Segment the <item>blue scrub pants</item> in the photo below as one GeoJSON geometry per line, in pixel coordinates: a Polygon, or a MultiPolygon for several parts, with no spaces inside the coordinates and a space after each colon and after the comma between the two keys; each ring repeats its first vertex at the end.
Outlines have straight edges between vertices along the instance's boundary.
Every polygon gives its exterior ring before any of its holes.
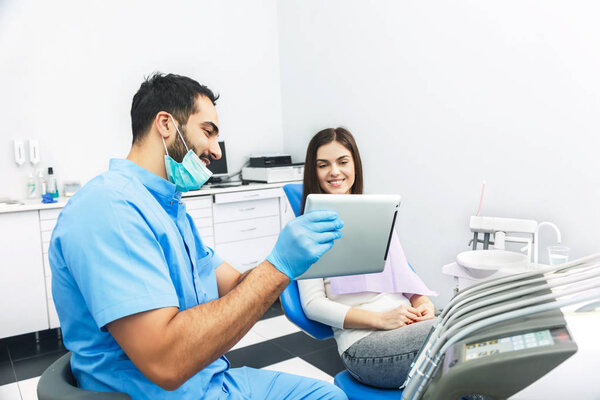
{"type": "Polygon", "coordinates": [[[223,390],[223,399],[232,400],[271,400],[316,399],[339,400],[347,400],[345,393],[340,389],[332,384],[319,380],[280,372],[243,367],[228,370],[224,373],[223,390]]]}

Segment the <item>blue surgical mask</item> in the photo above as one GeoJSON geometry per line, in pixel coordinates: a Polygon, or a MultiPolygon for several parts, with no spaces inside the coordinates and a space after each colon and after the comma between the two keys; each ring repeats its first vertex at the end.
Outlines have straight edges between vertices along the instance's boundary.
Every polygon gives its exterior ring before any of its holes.
{"type": "Polygon", "coordinates": [[[186,192],[192,190],[198,190],[212,176],[212,172],[207,168],[194,151],[188,148],[172,116],[170,116],[181,139],[187,151],[181,163],[177,162],[169,156],[166,144],[163,137],[163,143],[165,147],[166,154],[164,157],[166,170],[169,181],[175,184],[177,191],[186,192]]]}

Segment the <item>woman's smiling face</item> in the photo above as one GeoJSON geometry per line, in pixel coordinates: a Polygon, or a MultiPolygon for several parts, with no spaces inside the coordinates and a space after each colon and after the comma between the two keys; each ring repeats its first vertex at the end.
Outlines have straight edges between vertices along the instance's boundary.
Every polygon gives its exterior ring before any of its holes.
{"type": "Polygon", "coordinates": [[[333,142],[323,145],[317,149],[316,162],[316,168],[319,185],[324,192],[330,194],[349,194],[354,183],[355,179],[355,170],[354,161],[351,152],[345,146],[334,140],[333,142]]]}

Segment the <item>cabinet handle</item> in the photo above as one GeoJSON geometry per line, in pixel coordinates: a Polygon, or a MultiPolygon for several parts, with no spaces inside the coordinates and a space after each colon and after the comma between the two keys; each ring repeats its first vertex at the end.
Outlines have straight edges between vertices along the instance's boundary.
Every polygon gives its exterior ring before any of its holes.
{"type": "Polygon", "coordinates": [[[257,261],[253,261],[248,263],[243,263],[240,265],[245,266],[250,266],[258,263],[258,260],[255,260],[257,261]]]}
{"type": "Polygon", "coordinates": [[[244,198],[248,198],[257,197],[261,195],[257,193],[255,194],[249,194],[244,196],[244,198]]]}
{"type": "Polygon", "coordinates": [[[240,230],[240,232],[248,232],[253,231],[257,229],[256,227],[253,227],[251,228],[240,230]]]}
{"type": "Polygon", "coordinates": [[[238,211],[244,212],[251,211],[257,208],[255,207],[250,207],[246,208],[242,208],[238,211]]]}

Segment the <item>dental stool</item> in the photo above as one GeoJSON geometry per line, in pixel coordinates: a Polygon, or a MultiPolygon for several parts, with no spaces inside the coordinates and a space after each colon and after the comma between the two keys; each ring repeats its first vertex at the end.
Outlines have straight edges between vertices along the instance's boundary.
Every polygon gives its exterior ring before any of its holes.
{"type": "MultiPolygon", "coordinates": [[[[330,326],[308,319],[304,313],[301,303],[297,283],[294,279],[281,294],[280,299],[283,310],[288,319],[310,336],[316,339],[323,340],[333,337],[333,332],[330,326]]],[[[344,370],[336,375],[334,379],[334,384],[343,390],[350,400],[359,400],[370,399],[377,400],[400,399],[403,390],[395,389],[382,389],[369,386],[363,384],[354,379],[348,371],[344,370]]],[[[285,193],[296,216],[300,215],[300,211],[303,191],[303,184],[288,184],[283,187],[285,193]]]]}
{"type": "Polygon", "coordinates": [[[131,400],[130,396],[124,393],[112,392],[89,391],[78,388],[71,370],[70,363],[71,353],[68,352],[57,360],[46,369],[39,380],[37,387],[38,400],[131,400]]]}

